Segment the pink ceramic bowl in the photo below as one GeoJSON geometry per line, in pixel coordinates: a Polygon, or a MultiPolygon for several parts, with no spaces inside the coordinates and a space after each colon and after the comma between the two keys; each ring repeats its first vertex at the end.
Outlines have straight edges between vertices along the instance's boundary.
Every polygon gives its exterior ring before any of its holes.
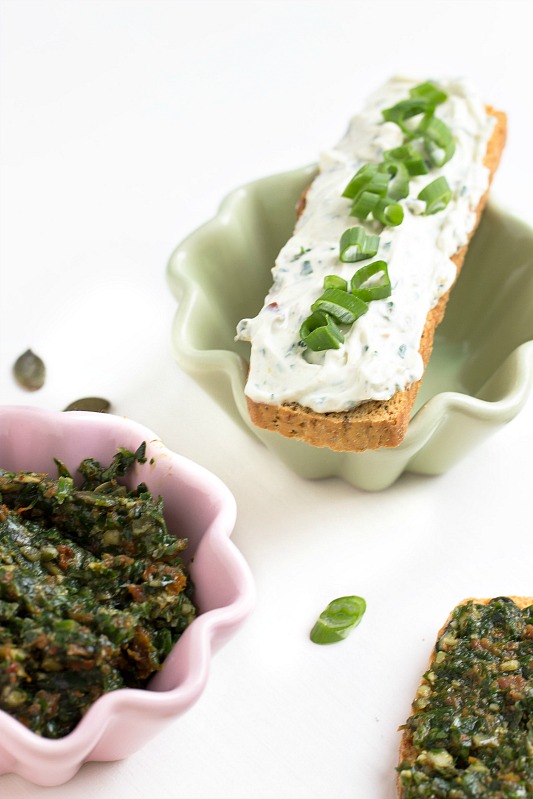
{"type": "Polygon", "coordinates": [[[143,440],[147,442],[147,463],[136,464],[130,475],[131,484],[145,482],[153,493],[164,498],[167,525],[189,539],[190,572],[195,586],[194,600],[200,614],[186,630],[147,689],[121,689],[104,695],[95,702],[75,729],[66,737],[54,740],[45,739],[30,731],[7,713],[0,711],[0,773],[13,772],[37,784],[49,786],[61,784],[70,779],[85,761],[108,761],[121,759],[133,753],[170,721],[185,712],[199,697],[206,683],[212,654],[233,635],[252,608],[254,596],[253,580],[245,561],[230,539],[236,516],[235,500],[227,487],[206,469],[167,449],[152,431],[128,419],[106,414],[82,412],[59,413],[24,407],[0,407],[0,467],[7,470],[55,471],[53,456],[59,457],[73,473],[83,458],[93,457],[103,463],[108,463],[119,447],[135,450],[143,440]]]}

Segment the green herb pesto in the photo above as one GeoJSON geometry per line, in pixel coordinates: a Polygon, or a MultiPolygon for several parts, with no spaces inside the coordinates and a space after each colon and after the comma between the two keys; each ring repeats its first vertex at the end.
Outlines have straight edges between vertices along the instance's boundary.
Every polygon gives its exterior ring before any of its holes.
{"type": "Polygon", "coordinates": [[[169,533],[165,524],[162,498],[154,499],[144,483],[130,491],[118,481],[136,461],[144,462],[145,444],[134,453],[121,448],[106,469],[89,457],[78,466],[82,480],[79,487],[61,460],[56,460],[58,477],[28,472],[10,473],[0,469],[0,707],[40,735],[54,739],[68,734],[95,700],[103,693],[125,686],[143,688],[196,614],[191,598],[192,588],[180,556],[188,542],[169,533]]]}
{"type": "Polygon", "coordinates": [[[451,620],[437,642],[435,657],[413,704],[414,713],[404,726],[418,752],[415,762],[405,760],[399,767],[402,799],[469,799],[473,797],[492,799],[523,799],[533,796],[533,606],[521,609],[509,598],[497,598],[486,605],[470,602],[456,608],[451,620]]]}

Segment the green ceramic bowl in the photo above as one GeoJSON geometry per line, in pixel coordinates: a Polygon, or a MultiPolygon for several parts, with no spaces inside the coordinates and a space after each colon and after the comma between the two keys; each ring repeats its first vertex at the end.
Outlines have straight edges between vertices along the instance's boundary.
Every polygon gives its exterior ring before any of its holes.
{"type": "Polygon", "coordinates": [[[444,321],[437,330],[434,349],[404,441],[397,448],[357,453],[339,453],[305,444],[253,426],[249,419],[244,395],[249,345],[233,340],[239,319],[256,315],[271,284],[271,268],[280,249],[293,230],[297,198],[316,172],[313,166],[257,180],[231,193],[223,202],[216,217],[188,237],[174,252],[168,266],[168,282],[179,303],[172,331],[174,354],[179,363],[231,416],[243,424],[297,474],[309,478],[339,476],[360,489],[379,490],[391,485],[404,471],[426,474],[442,474],[488,435],[512,419],[523,406],[532,382],[533,368],[533,230],[491,201],[471,245],[461,275],[452,293],[444,321]]]}

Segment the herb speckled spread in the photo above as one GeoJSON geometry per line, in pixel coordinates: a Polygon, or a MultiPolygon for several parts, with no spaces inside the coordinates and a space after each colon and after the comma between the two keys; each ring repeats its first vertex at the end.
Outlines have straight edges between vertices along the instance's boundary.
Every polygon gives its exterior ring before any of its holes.
{"type": "Polygon", "coordinates": [[[471,601],[457,607],[436,645],[435,657],[419,689],[413,706],[414,712],[404,727],[412,738],[416,753],[399,765],[402,799],[468,799],[475,797],[495,799],[524,799],[533,795],[533,605],[521,610],[510,598],[497,598],[484,605],[471,601]]]}
{"type": "Polygon", "coordinates": [[[144,483],[130,491],[117,480],[137,461],[145,462],[143,443],[135,454],[121,448],[107,469],[91,458],[80,463],[81,485],[77,486],[64,464],[57,459],[58,478],[30,472],[9,473],[0,469],[0,707],[39,735],[55,739],[69,733],[94,701],[103,693],[127,686],[143,688],[195,615],[190,585],[181,557],[188,542],[169,533],[165,524],[162,498],[154,499],[144,483]]]}
{"type": "Polygon", "coordinates": [[[419,81],[398,75],[379,88],[352,119],[342,140],[321,155],[319,172],[306,193],[305,204],[292,235],[280,251],[272,271],[273,283],[257,316],[239,321],[236,339],[251,342],[250,361],[245,393],[251,401],[275,406],[293,402],[319,413],[350,411],[369,400],[385,401],[419,381],[425,369],[419,346],[428,314],[453,284],[458,270],[452,259],[467,242],[476,222],[476,210],[488,187],[490,172],[484,162],[496,119],[488,114],[479,94],[466,80],[444,80],[435,83],[448,97],[438,108],[438,117],[452,131],[455,155],[441,167],[432,166],[428,174],[411,176],[408,196],[399,201],[405,213],[400,226],[381,225],[370,219],[358,220],[368,234],[380,234],[376,258],[387,262],[392,292],[390,297],[373,301],[356,322],[344,331],[344,341],[336,348],[314,353],[302,344],[300,330],[313,305],[322,293],[325,276],[334,275],[350,282],[354,272],[354,263],[339,261],[339,240],[354,224],[351,200],[343,196],[347,186],[361,166],[380,163],[386,152],[404,144],[404,133],[396,123],[384,120],[383,111],[404,100],[419,81]],[[453,194],[449,204],[439,213],[424,215],[425,203],[418,196],[435,178],[445,178],[453,194]]]}

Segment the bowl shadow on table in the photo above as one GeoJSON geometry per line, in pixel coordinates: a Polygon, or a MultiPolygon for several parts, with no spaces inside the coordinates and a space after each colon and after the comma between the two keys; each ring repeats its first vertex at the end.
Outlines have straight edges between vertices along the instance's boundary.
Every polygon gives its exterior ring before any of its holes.
{"type": "Polygon", "coordinates": [[[233,419],[261,441],[292,471],[310,480],[336,476],[359,488],[378,491],[388,487],[404,472],[433,475],[447,471],[489,435],[514,418],[524,404],[533,381],[533,230],[491,201],[470,246],[460,277],[452,292],[445,318],[436,333],[434,351],[420,389],[406,438],[399,447],[362,453],[338,453],[257,428],[249,420],[244,393],[249,345],[234,340],[238,321],[257,314],[271,285],[271,269],[277,254],[293,230],[298,198],[315,173],[313,166],[257,180],[228,195],[215,218],[187,238],[175,251],[168,266],[168,282],[179,302],[172,333],[174,355],[183,369],[192,376],[233,419]]]}

